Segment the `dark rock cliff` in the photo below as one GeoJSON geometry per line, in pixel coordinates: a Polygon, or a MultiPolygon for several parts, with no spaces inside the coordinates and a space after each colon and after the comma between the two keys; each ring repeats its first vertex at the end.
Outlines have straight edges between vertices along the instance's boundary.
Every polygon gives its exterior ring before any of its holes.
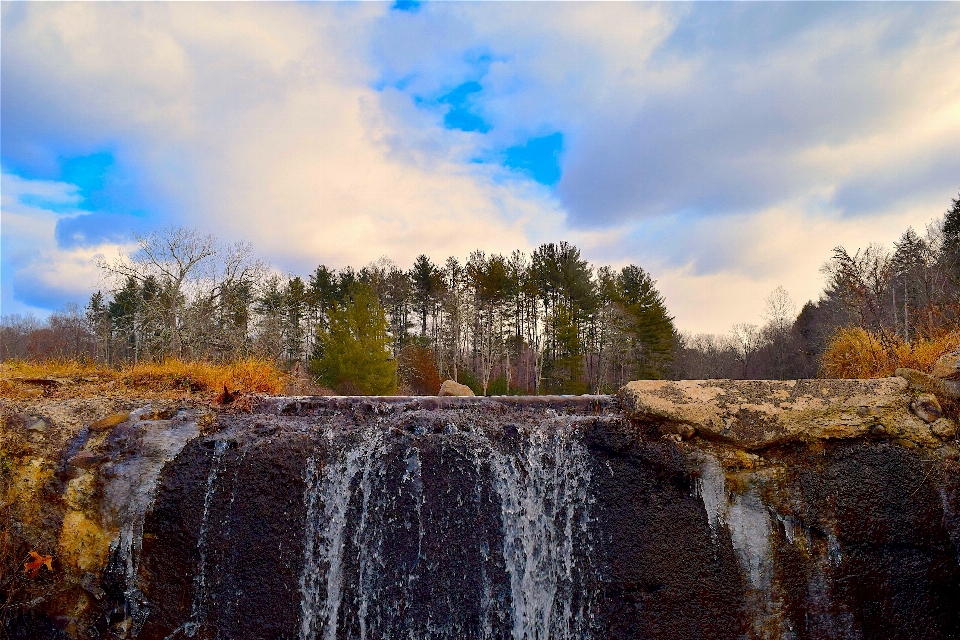
{"type": "Polygon", "coordinates": [[[270,638],[956,638],[960,627],[960,468],[951,419],[920,420],[909,408],[917,395],[900,378],[883,381],[632,383],[618,397],[538,398],[277,398],[263,400],[253,412],[214,415],[202,409],[144,407],[97,429],[88,406],[5,408],[2,469],[8,517],[4,625],[11,638],[270,638]],[[54,556],[54,569],[27,580],[16,555],[33,549],[54,556]]]}

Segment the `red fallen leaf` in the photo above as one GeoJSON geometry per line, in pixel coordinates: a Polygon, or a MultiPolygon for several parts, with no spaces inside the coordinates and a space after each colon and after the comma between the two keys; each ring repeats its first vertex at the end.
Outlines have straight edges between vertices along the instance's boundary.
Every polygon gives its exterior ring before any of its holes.
{"type": "Polygon", "coordinates": [[[24,563],[24,569],[29,578],[32,579],[36,577],[41,567],[46,566],[49,571],[52,571],[52,561],[53,557],[50,555],[42,555],[34,551],[30,551],[29,553],[33,560],[24,563]]]}

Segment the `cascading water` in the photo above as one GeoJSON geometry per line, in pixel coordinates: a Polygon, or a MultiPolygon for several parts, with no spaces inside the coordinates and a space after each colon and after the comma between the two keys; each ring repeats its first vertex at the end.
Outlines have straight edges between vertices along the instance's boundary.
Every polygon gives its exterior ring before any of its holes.
{"type": "MultiPolygon", "coordinates": [[[[883,637],[887,628],[908,629],[915,638],[956,637],[960,616],[951,613],[960,586],[957,483],[924,489],[928,471],[914,453],[889,445],[855,444],[816,454],[788,449],[745,455],[719,445],[660,436],[658,424],[626,420],[613,398],[446,398],[287,398],[266,402],[253,412],[225,414],[201,436],[191,420],[141,421],[135,416],[109,436],[110,461],[103,470],[107,525],[120,531],[102,586],[103,617],[86,637],[344,640],[546,640],[707,637],[728,640],[883,637]],[[862,588],[856,577],[867,571],[893,588],[888,592],[862,588]],[[917,593],[927,607],[907,607],[903,596],[917,593]],[[908,478],[910,482],[882,484],[888,477],[908,478]]],[[[83,587],[96,596],[98,584],[88,578],[83,587]]]]}
{"type": "Polygon", "coordinates": [[[138,420],[151,409],[147,407],[131,414],[127,421],[131,426],[128,434],[122,436],[127,443],[127,451],[138,455],[128,455],[107,467],[104,472],[110,479],[104,486],[105,498],[119,526],[119,535],[111,545],[111,556],[114,570],[122,575],[124,607],[130,623],[130,634],[135,637],[145,622],[148,614],[145,599],[137,583],[142,547],[145,519],[154,499],[163,466],[176,457],[190,439],[195,438],[199,432],[198,425],[185,415],[177,416],[172,420],[138,420]]]}
{"type": "Polygon", "coordinates": [[[389,444],[384,424],[365,427],[346,439],[329,429],[323,439],[326,456],[312,455],[306,466],[304,564],[300,579],[301,606],[300,639],[305,640],[348,638],[512,638],[516,640],[587,638],[590,630],[590,599],[580,586],[589,568],[589,457],[568,421],[557,418],[516,430],[515,443],[510,447],[491,435],[491,425],[478,422],[445,426],[442,432],[427,434],[415,427],[414,433],[389,444]],[[481,574],[480,589],[468,595],[472,603],[426,590],[436,575],[465,570],[481,574]],[[435,481],[452,470],[469,481],[438,488],[435,481]],[[447,536],[467,529],[477,534],[470,540],[439,539],[450,524],[447,536]],[[432,468],[440,458],[448,464],[444,469],[432,468]]]}
{"type": "Polygon", "coordinates": [[[583,544],[587,539],[589,470],[586,449],[572,434],[562,431],[547,432],[538,430],[529,434],[518,455],[510,456],[491,450],[490,464],[494,486],[500,498],[503,530],[503,555],[510,578],[513,623],[512,635],[515,640],[534,640],[584,638],[588,631],[588,603],[584,593],[577,593],[579,573],[582,569],[575,553],[577,543],[583,544]]]}
{"type": "Polygon", "coordinates": [[[204,494],[203,511],[198,540],[199,564],[194,579],[194,593],[192,602],[190,619],[167,638],[172,639],[179,631],[192,639],[204,622],[207,601],[207,534],[209,529],[211,504],[217,490],[217,480],[222,470],[223,455],[230,445],[228,440],[217,440],[214,444],[213,459],[206,480],[206,489],[204,494]]]}
{"type": "MultiPolygon", "coordinates": [[[[370,486],[361,480],[369,477],[372,454],[378,442],[376,431],[369,430],[362,433],[358,442],[347,448],[340,459],[323,464],[314,457],[309,458],[307,463],[305,500],[307,508],[304,553],[304,566],[300,580],[301,602],[301,627],[300,636],[302,640],[335,640],[342,597],[344,576],[343,555],[347,548],[348,510],[351,506],[353,494],[359,483],[366,489],[370,486]],[[358,475],[364,476],[358,483],[358,475]]],[[[362,502],[365,508],[369,499],[368,491],[364,491],[362,502]]],[[[331,441],[334,434],[327,433],[331,441]]]]}

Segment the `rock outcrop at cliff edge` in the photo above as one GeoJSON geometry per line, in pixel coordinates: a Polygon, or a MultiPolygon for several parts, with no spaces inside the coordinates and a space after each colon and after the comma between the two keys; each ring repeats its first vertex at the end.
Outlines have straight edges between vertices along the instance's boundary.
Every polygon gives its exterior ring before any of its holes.
{"type": "Polygon", "coordinates": [[[954,436],[956,428],[954,421],[946,417],[940,417],[929,423],[910,410],[917,394],[906,379],[897,377],[873,380],[823,380],[749,381],[731,380],[675,381],[648,380],[629,382],[620,392],[621,403],[632,420],[656,423],[663,432],[676,434],[685,438],[695,435],[747,449],[759,449],[775,445],[831,439],[845,439],[869,437],[888,437],[931,448],[941,446],[942,438],[954,436]]]}

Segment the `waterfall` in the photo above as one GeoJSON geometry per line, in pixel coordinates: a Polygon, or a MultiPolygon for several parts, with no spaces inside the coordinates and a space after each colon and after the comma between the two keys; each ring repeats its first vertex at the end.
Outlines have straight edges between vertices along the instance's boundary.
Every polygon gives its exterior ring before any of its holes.
{"type": "MultiPolygon", "coordinates": [[[[380,440],[379,431],[367,428],[356,443],[346,449],[338,460],[330,460],[326,465],[313,456],[307,461],[305,499],[307,511],[304,556],[305,560],[300,580],[301,600],[301,640],[314,640],[320,636],[325,640],[336,640],[338,619],[343,593],[343,570],[348,514],[358,474],[363,476],[363,507],[368,505],[372,454],[380,440]]],[[[334,435],[328,431],[328,440],[332,440],[334,435]]]]}
{"type": "Polygon", "coordinates": [[[300,640],[336,640],[343,637],[492,638],[507,634],[515,640],[564,640],[589,637],[589,599],[580,585],[587,571],[589,460],[587,451],[568,424],[558,420],[521,431],[517,447],[507,447],[488,434],[486,424],[469,429],[386,440],[384,424],[366,427],[347,438],[328,430],[325,451],[309,458],[306,465],[304,563],[300,579],[301,611],[300,640]],[[473,479],[463,493],[450,486],[428,494],[424,486],[424,447],[457,455],[466,464],[458,471],[473,479]],[[444,567],[449,555],[443,545],[457,544],[456,540],[427,540],[430,523],[425,521],[428,509],[434,518],[461,519],[478,537],[464,553],[474,559],[469,567],[444,567]],[[480,576],[474,602],[426,602],[422,589],[432,575],[466,570],[480,576]],[[477,613],[466,622],[439,609],[460,607],[477,613]],[[492,519],[481,516],[487,498],[499,503],[492,519]],[[383,552],[388,537],[395,556],[391,565],[383,552]],[[415,624],[408,616],[418,614],[415,624]]]}
{"type": "Polygon", "coordinates": [[[509,456],[493,452],[490,459],[494,486],[500,498],[503,527],[503,555],[510,578],[513,612],[513,640],[534,640],[582,638],[587,631],[586,611],[583,602],[577,602],[576,583],[578,567],[574,547],[578,537],[585,537],[587,532],[587,494],[589,472],[586,448],[563,431],[551,433],[540,431],[531,432],[519,455],[509,456]]]}
{"type": "Polygon", "coordinates": [[[214,456],[207,476],[201,523],[198,539],[199,563],[197,571],[194,577],[194,594],[191,606],[191,616],[189,621],[183,625],[183,630],[186,636],[192,638],[203,624],[207,594],[206,589],[207,559],[207,534],[209,526],[210,508],[216,489],[216,482],[221,470],[223,454],[229,446],[229,440],[217,440],[214,444],[214,456]]]}

